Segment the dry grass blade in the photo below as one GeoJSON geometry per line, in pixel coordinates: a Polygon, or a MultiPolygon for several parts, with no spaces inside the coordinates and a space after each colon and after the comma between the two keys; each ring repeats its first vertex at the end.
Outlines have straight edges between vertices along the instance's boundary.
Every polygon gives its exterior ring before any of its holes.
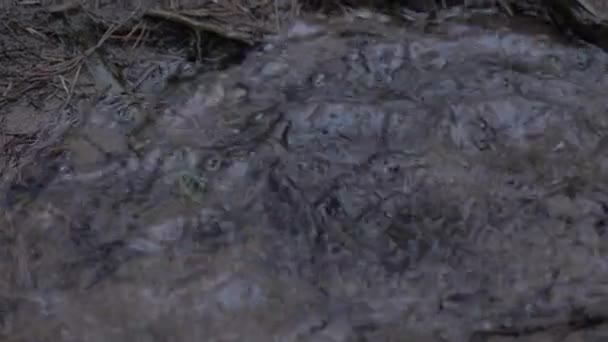
{"type": "Polygon", "coordinates": [[[47,12],[55,14],[58,13],[65,13],[70,11],[73,10],[79,9],[81,6],[80,2],[76,0],[71,0],[60,4],[48,6],[46,9],[47,12]]]}

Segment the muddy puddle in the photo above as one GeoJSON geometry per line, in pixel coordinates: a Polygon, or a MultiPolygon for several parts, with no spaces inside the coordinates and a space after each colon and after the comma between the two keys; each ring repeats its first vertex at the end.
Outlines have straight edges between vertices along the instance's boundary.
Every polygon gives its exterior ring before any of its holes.
{"type": "Polygon", "coordinates": [[[608,184],[606,176],[608,56],[594,47],[567,45],[544,29],[496,28],[453,19],[425,29],[371,19],[350,17],[295,25],[286,37],[271,40],[232,69],[174,80],[142,100],[108,97],[66,126],[61,146],[67,151],[46,164],[42,156],[36,166],[52,168],[54,176],[38,181],[37,194],[17,207],[13,198],[23,198],[22,187],[10,187],[5,205],[15,237],[10,243],[21,252],[7,252],[0,264],[17,285],[3,289],[0,314],[1,334],[13,341],[605,341],[608,337],[608,315],[607,236],[608,184]]]}

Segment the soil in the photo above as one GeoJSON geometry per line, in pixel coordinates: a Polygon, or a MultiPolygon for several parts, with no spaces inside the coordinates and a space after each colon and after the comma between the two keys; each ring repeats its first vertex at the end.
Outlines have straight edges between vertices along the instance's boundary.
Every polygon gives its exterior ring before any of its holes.
{"type": "MultiPolygon", "coordinates": [[[[171,71],[141,82],[141,92],[113,91],[91,101],[93,91],[79,93],[83,104],[73,105],[64,98],[50,97],[35,109],[24,97],[2,103],[5,160],[0,238],[0,336],[7,341],[501,341],[605,341],[608,336],[607,218],[608,206],[606,95],[608,55],[596,47],[566,41],[551,28],[526,19],[460,13],[417,26],[370,12],[354,12],[349,15],[298,19],[280,35],[269,37],[234,66],[200,71],[194,63],[179,63],[151,48],[133,51],[146,66],[171,71]]],[[[101,62],[89,62],[77,89],[105,78],[101,62]]],[[[126,79],[136,79],[146,67],[127,68],[126,79]]]]}

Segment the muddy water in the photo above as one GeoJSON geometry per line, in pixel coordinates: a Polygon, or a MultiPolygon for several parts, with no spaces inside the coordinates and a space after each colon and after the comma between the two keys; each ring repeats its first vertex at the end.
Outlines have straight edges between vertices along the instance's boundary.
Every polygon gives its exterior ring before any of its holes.
{"type": "Polygon", "coordinates": [[[522,339],[538,341],[601,341],[608,336],[601,324],[606,317],[606,213],[607,199],[606,160],[607,56],[596,48],[567,45],[539,30],[522,30],[520,25],[499,29],[452,19],[426,31],[369,19],[348,18],[296,26],[287,38],[272,40],[238,67],[169,84],[163,92],[134,106],[98,105],[66,136],[67,157],[57,177],[14,223],[22,230],[21,242],[30,253],[21,256],[19,275],[27,268],[27,279],[13,297],[2,333],[17,340],[98,341],[504,341],[522,339]]]}

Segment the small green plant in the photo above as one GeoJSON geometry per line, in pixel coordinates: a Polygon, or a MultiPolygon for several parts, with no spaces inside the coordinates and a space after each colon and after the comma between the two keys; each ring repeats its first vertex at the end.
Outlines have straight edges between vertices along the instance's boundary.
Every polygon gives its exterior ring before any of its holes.
{"type": "Polygon", "coordinates": [[[176,182],[178,194],[183,198],[188,200],[192,202],[201,203],[203,195],[206,191],[207,187],[207,180],[205,176],[200,174],[195,171],[189,170],[179,171],[176,177],[176,182]]]}

